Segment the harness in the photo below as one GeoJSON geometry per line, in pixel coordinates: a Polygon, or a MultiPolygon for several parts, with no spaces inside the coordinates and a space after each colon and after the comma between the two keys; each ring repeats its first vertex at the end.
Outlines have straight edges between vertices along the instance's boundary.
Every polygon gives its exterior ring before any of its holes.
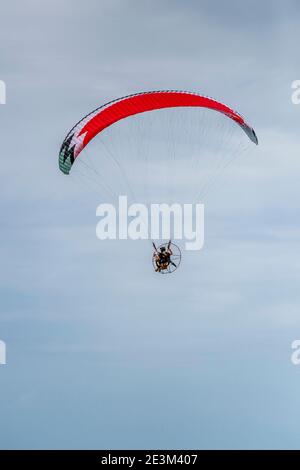
{"type": "Polygon", "coordinates": [[[170,254],[168,253],[158,253],[159,259],[157,260],[160,267],[165,267],[165,268],[169,265],[170,261],[170,254]]]}

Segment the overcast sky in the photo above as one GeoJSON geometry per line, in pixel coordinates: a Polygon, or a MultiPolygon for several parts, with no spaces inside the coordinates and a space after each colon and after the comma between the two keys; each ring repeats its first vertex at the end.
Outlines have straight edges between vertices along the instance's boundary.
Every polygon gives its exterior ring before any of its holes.
{"type": "Polygon", "coordinates": [[[0,26],[0,79],[7,83],[7,105],[0,105],[1,167],[1,207],[0,338],[7,343],[7,364],[0,367],[0,449],[65,448],[177,448],[299,448],[300,368],[291,364],[291,341],[300,338],[300,269],[299,240],[300,178],[299,137],[300,106],[291,104],[291,82],[300,78],[298,51],[300,11],[298,1],[262,1],[97,0],[8,1],[1,3],[0,26]],[[86,113],[110,99],[136,92],[157,89],[178,89],[197,91],[228,103],[243,114],[256,130],[260,144],[246,161],[225,175],[206,203],[205,249],[198,254],[187,253],[180,268],[173,276],[158,276],[150,270],[148,245],[131,242],[100,242],[95,235],[96,220],[94,199],[59,172],[57,162],[59,147],[70,126],[86,113]]]}

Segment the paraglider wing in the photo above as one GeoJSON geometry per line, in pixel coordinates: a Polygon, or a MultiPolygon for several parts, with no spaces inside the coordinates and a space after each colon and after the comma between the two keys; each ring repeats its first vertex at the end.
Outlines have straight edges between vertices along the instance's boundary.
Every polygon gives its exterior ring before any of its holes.
{"type": "Polygon", "coordinates": [[[60,150],[59,159],[59,168],[64,173],[68,175],[75,160],[83,149],[95,136],[108,127],[117,122],[130,116],[150,111],[167,108],[184,107],[201,107],[213,110],[221,113],[227,116],[238,124],[244,131],[252,142],[259,144],[254,130],[245,121],[242,116],[224,104],[215,100],[196,93],[180,91],[153,91],[130,95],[110,102],[98,108],[78,122],[68,134],[64,140],[60,150]]]}

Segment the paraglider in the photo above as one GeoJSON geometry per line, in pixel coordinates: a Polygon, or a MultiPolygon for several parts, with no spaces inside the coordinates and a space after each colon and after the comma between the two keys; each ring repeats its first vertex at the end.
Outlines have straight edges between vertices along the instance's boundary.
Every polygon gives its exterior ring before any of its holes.
{"type": "Polygon", "coordinates": [[[152,261],[155,272],[163,274],[171,273],[175,271],[179,267],[181,260],[181,252],[179,248],[176,244],[172,243],[171,240],[168,243],[162,244],[157,248],[154,242],[152,242],[154,250],[153,256],[152,257],[152,261]]]}
{"type": "MultiPolygon", "coordinates": [[[[135,201],[151,203],[155,201],[164,202],[172,202],[180,200],[191,201],[201,197],[221,170],[229,164],[247,148],[249,142],[259,144],[254,130],[241,115],[226,105],[211,98],[192,92],[167,90],[138,93],[116,99],[97,108],[79,121],[69,132],[62,143],[59,154],[59,168],[66,175],[76,173],[98,189],[113,198],[126,193],[135,201]],[[93,146],[97,141],[101,147],[100,151],[95,151],[93,146]]],[[[159,273],[171,273],[177,269],[181,260],[180,248],[170,241],[159,246],[154,252],[152,260],[155,271],[159,273]]]]}

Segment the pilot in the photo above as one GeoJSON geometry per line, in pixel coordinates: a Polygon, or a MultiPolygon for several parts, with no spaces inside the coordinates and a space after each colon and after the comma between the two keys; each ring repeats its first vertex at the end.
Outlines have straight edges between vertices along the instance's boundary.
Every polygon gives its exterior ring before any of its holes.
{"type": "Polygon", "coordinates": [[[157,272],[161,272],[162,270],[166,270],[170,264],[170,263],[175,266],[176,266],[171,260],[171,255],[173,254],[170,246],[171,242],[170,241],[167,248],[163,246],[161,247],[157,250],[155,246],[155,251],[153,256],[155,263],[155,271],[157,272]]]}

